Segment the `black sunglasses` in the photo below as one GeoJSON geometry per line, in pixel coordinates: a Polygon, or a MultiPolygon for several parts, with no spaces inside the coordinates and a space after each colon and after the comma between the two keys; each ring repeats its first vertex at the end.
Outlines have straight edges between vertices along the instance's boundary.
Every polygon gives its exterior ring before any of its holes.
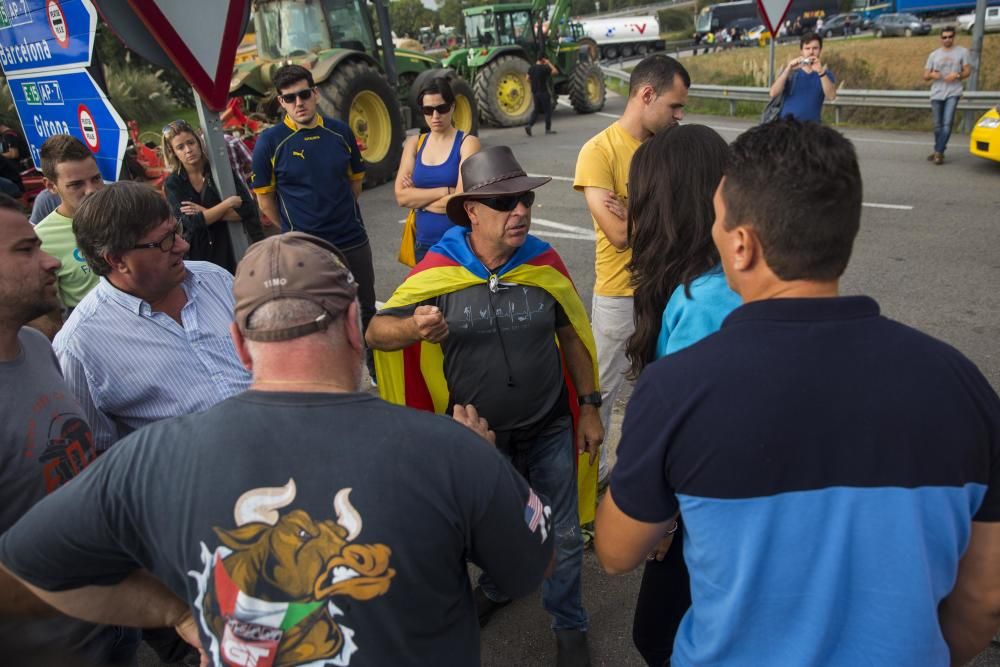
{"type": "Polygon", "coordinates": [[[162,134],[166,134],[171,131],[179,132],[184,131],[194,131],[187,121],[180,119],[171,122],[164,126],[161,131],[162,134]]]}
{"type": "Polygon", "coordinates": [[[956,36],[953,34],[949,34],[945,35],[941,35],[941,39],[952,39],[956,36]]]}
{"type": "Polygon", "coordinates": [[[314,92],[312,88],[307,88],[307,89],[285,94],[279,94],[278,97],[287,104],[293,104],[298,99],[305,101],[309,100],[312,96],[314,92]]]}
{"type": "Polygon", "coordinates": [[[452,105],[447,103],[435,106],[421,106],[422,115],[431,116],[436,111],[440,115],[444,115],[450,112],[452,108],[452,105]]]}
{"type": "Polygon", "coordinates": [[[532,206],[535,199],[535,193],[532,191],[520,194],[495,197],[475,200],[497,211],[506,212],[514,210],[519,202],[529,209],[532,206]]]}
{"type": "Polygon", "coordinates": [[[161,252],[166,253],[170,252],[174,247],[177,237],[183,235],[183,226],[178,222],[173,229],[166,235],[157,241],[141,244],[134,245],[132,249],[149,249],[158,248],[161,252]]]}

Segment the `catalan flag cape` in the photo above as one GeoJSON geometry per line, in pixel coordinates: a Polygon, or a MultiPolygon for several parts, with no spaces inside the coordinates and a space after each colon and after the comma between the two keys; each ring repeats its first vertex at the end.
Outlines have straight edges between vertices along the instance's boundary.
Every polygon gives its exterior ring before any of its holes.
{"type": "MultiPolygon", "coordinates": [[[[383,399],[393,403],[439,413],[445,413],[449,400],[449,392],[443,370],[443,355],[440,345],[421,341],[401,350],[390,352],[374,351],[379,390],[383,399]]],[[[414,268],[385,305],[386,309],[410,306],[438,296],[489,282],[490,274],[469,248],[466,228],[456,227],[448,231],[414,268]]],[[[530,235],[525,242],[495,275],[502,282],[538,287],[546,290],[560,305],[591,356],[595,387],[599,387],[596,347],[585,309],[560,257],[550,245],[530,235]]],[[[594,521],[597,489],[597,463],[589,463],[589,454],[579,454],[577,464],[580,523],[584,524],[594,521]]],[[[564,362],[563,366],[574,424],[578,415],[577,395],[564,362]]]]}

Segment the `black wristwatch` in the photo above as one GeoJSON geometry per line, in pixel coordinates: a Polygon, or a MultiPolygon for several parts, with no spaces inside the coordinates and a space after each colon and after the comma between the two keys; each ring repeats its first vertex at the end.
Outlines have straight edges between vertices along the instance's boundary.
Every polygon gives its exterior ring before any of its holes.
{"type": "Polygon", "coordinates": [[[602,406],[602,398],[600,392],[593,392],[589,394],[579,396],[579,405],[592,405],[598,408],[602,406]]]}

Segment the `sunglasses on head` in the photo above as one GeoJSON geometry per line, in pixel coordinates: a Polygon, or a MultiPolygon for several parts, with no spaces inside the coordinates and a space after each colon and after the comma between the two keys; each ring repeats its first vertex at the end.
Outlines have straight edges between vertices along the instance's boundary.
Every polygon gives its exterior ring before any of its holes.
{"type": "Polygon", "coordinates": [[[164,126],[161,131],[162,134],[166,134],[169,132],[192,131],[190,124],[184,120],[180,119],[171,122],[164,126]]]}
{"type": "Polygon", "coordinates": [[[306,101],[310,99],[315,91],[311,88],[284,94],[279,94],[278,97],[287,104],[291,104],[295,103],[296,99],[306,101]]]}
{"type": "Polygon", "coordinates": [[[431,116],[436,111],[440,115],[444,115],[451,111],[452,105],[447,103],[435,106],[422,106],[421,110],[424,116],[431,116]]]}
{"type": "Polygon", "coordinates": [[[514,210],[519,202],[529,209],[532,206],[535,199],[535,194],[532,190],[521,194],[503,196],[490,198],[478,199],[477,201],[496,211],[507,212],[514,210]]]}

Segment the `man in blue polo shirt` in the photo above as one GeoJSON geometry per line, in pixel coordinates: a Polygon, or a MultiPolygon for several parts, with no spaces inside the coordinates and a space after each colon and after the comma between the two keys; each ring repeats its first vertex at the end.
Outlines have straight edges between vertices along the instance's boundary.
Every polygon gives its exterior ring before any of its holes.
{"type": "Polygon", "coordinates": [[[628,406],[609,492],[598,510],[595,550],[608,572],[627,572],[668,545],[681,512],[693,603],[677,634],[670,665],[931,665],[965,664],[990,642],[1000,618],[1000,398],[972,363],[952,347],[880,315],[877,303],[866,296],[839,297],[838,282],[848,262],[861,217],[862,183],[853,145],[832,129],[788,119],[750,129],[734,142],[730,167],[716,194],[714,236],[729,284],[744,300],[715,334],[646,368],[628,406]]]}
{"type": "MultiPolygon", "coordinates": [[[[371,249],[358,202],[365,174],[363,160],[353,132],[347,124],[317,112],[319,94],[310,71],[298,65],[286,65],[277,70],[273,78],[278,100],[285,113],[284,121],[261,133],[254,148],[251,186],[257,194],[260,208],[274,224],[280,223],[282,231],[302,231],[324,239],[342,251],[358,284],[363,328],[366,329],[375,311],[374,273],[371,249]]],[[[374,379],[374,364],[369,350],[368,365],[370,375],[374,379]]]]}

